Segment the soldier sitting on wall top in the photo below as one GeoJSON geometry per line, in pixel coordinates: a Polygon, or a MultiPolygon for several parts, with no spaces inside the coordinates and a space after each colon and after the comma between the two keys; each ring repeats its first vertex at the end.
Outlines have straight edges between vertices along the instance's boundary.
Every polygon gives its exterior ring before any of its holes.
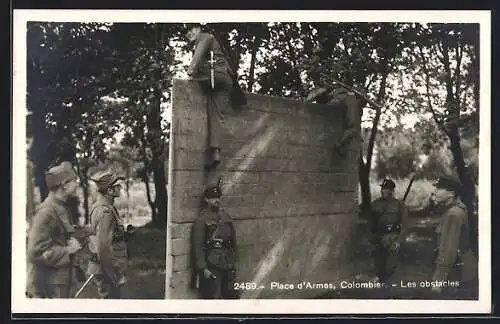
{"type": "Polygon", "coordinates": [[[195,45],[194,53],[187,72],[190,78],[199,82],[207,94],[207,108],[209,145],[205,167],[209,169],[217,166],[220,162],[221,138],[221,126],[224,121],[224,116],[231,105],[231,95],[237,83],[234,79],[235,73],[231,67],[229,60],[225,55],[223,47],[217,40],[215,36],[202,30],[203,26],[198,23],[184,25],[186,29],[186,38],[195,45]]]}

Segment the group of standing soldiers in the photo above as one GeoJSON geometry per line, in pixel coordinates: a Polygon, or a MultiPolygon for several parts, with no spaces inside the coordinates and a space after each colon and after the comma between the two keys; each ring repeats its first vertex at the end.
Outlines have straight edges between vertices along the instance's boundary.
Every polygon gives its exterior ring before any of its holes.
{"type": "MultiPolygon", "coordinates": [[[[447,280],[460,282],[460,289],[444,288],[438,284],[432,287],[432,291],[445,297],[453,297],[462,296],[470,298],[476,298],[477,261],[471,247],[469,225],[466,208],[460,197],[462,189],[460,182],[450,176],[442,176],[434,182],[434,190],[431,196],[431,202],[441,216],[439,224],[436,231],[438,235],[435,260],[435,268],[430,279],[434,282],[441,282],[447,280]]],[[[408,210],[403,201],[394,198],[395,183],[389,179],[385,179],[381,185],[381,197],[372,203],[371,226],[375,248],[375,268],[377,277],[380,282],[385,283],[391,278],[398,265],[400,247],[404,243],[407,236],[408,216],[408,210]]]]}
{"type": "Polygon", "coordinates": [[[90,214],[90,228],[81,227],[75,223],[67,203],[69,199],[76,196],[78,184],[76,174],[69,162],[64,162],[49,169],[45,174],[45,178],[49,191],[48,196],[37,209],[29,229],[27,254],[28,268],[27,297],[32,298],[69,298],[76,297],[83,289],[76,291],[78,279],[85,282],[82,288],[92,282],[96,285],[99,298],[121,299],[121,288],[126,282],[126,276],[127,252],[125,240],[125,231],[122,220],[113,204],[115,198],[120,197],[121,185],[119,181],[124,179],[108,171],[97,172],[93,177],[98,189],[96,202],[92,207],[90,214]],[[85,247],[90,251],[90,258],[87,271],[82,270],[76,259],[76,254],[85,247]],[[88,234],[83,236],[76,233],[83,232],[88,234]]]}

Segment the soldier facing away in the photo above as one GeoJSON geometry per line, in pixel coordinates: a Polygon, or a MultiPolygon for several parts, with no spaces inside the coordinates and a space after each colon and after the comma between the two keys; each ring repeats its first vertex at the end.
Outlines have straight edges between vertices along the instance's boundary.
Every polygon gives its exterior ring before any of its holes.
{"type": "Polygon", "coordinates": [[[195,265],[198,273],[198,286],[200,294],[203,299],[238,299],[237,291],[233,287],[236,274],[237,249],[234,226],[230,217],[220,206],[221,189],[219,185],[208,185],[204,192],[204,203],[199,216],[196,220],[193,229],[195,265]]]}
{"type": "Polygon", "coordinates": [[[202,24],[186,24],[188,30],[186,36],[190,42],[194,42],[195,46],[194,53],[187,72],[190,78],[199,82],[204,90],[207,94],[208,142],[207,159],[205,165],[208,168],[216,167],[220,162],[221,139],[220,138],[221,126],[224,120],[224,115],[230,107],[231,103],[231,93],[233,89],[233,80],[234,72],[231,68],[228,59],[225,55],[220,44],[212,34],[202,31],[202,24]]]}
{"type": "Polygon", "coordinates": [[[115,199],[120,196],[121,188],[119,181],[125,179],[105,170],[94,175],[92,179],[96,184],[98,189],[96,201],[92,207],[90,215],[90,227],[89,248],[91,252],[91,257],[88,272],[94,275],[100,299],[121,299],[121,287],[126,283],[126,274],[128,258],[123,223],[116,208],[113,204],[115,199]]]}
{"type": "Polygon", "coordinates": [[[73,274],[76,269],[73,265],[73,256],[82,246],[75,238],[71,236],[75,229],[71,221],[71,217],[66,202],[69,197],[76,196],[78,186],[77,177],[69,162],[63,162],[45,172],[46,183],[50,191],[48,196],[39,207],[32,221],[28,237],[27,257],[28,263],[28,279],[27,296],[31,298],[70,298],[73,286],[73,274]]]}
{"type": "MultiPolygon", "coordinates": [[[[469,226],[466,207],[460,198],[461,184],[455,178],[444,176],[438,179],[434,184],[435,190],[432,195],[433,200],[439,209],[443,211],[439,226],[438,241],[438,254],[435,262],[436,266],[432,278],[433,281],[452,280],[460,281],[459,291],[454,291],[454,289],[445,289],[444,295],[453,294],[458,292],[468,298],[476,298],[476,289],[477,261],[474,254],[471,249],[471,245],[469,233],[469,226]]],[[[437,293],[443,292],[443,288],[436,287],[432,289],[437,293]]]]}
{"type": "Polygon", "coordinates": [[[386,282],[393,274],[397,266],[397,261],[401,244],[404,243],[406,237],[407,217],[408,212],[406,207],[403,202],[394,197],[395,183],[389,179],[385,179],[381,185],[381,197],[372,203],[372,230],[374,234],[375,242],[375,262],[376,274],[381,282],[386,282]]]}

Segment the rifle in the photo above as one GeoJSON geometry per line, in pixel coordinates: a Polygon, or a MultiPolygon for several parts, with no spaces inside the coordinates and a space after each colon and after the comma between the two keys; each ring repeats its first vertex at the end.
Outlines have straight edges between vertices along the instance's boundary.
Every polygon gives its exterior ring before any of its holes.
{"type": "Polygon", "coordinates": [[[406,190],[402,200],[404,202],[406,199],[410,191],[412,185],[416,177],[416,174],[414,174],[411,179],[409,184],[406,190]]]}

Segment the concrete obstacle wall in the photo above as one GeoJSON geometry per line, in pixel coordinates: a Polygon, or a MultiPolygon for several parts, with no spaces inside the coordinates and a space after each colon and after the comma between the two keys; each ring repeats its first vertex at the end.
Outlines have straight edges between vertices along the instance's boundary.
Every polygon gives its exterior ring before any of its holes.
{"type": "Polygon", "coordinates": [[[324,289],[298,289],[296,284],[303,281],[313,283],[332,283],[351,274],[346,248],[357,220],[358,204],[358,177],[359,137],[350,143],[348,154],[342,158],[333,153],[333,146],[344,130],[342,107],[306,103],[288,99],[254,94],[247,94],[248,108],[230,111],[225,120],[221,155],[223,160],[214,174],[207,174],[203,168],[207,131],[206,99],[197,83],[181,80],[173,80],[172,119],[169,168],[169,199],[167,245],[167,277],[166,298],[198,298],[192,283],[191,227],[198,214],[203,187],[209,182],[213,182],[221,174],[224,179],[222,205],[235,222],[240,260],[238,266],[238,282],[253,285],[259,288],[242,291],[242,298],[313,298],[324,293],[324,289]],[[296,285],[294,289],[279,289],[271,282],[296,285]]]}

